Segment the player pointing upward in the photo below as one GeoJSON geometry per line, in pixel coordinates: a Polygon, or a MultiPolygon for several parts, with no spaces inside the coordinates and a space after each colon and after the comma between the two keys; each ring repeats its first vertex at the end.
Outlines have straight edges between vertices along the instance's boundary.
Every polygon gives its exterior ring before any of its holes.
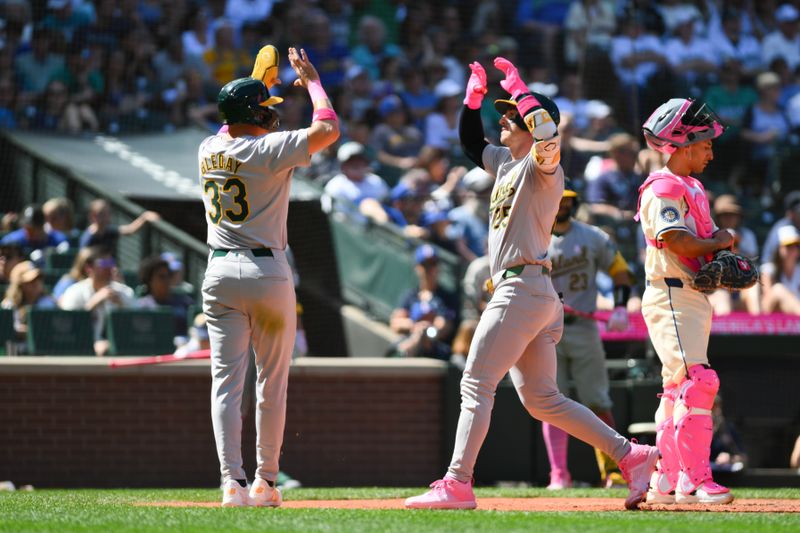
{"type": "Polygon", "coordinates": [[[243,78],[232,81],[222,88],[218,97],[218,106],[228,130],[206,138],[199,147],[200,177],[208,227],[208,244],[211,250],[202,290],[211,347],[212,373],[212,419],[223,482],[223,506],[259,505],[276,506],[281,505],[281,493],[275,486],[285,423],[287,383],[296,327],[296,306],[292,272],[285,255],[287,244],[286,225],[291,177],[294,167],[309,164],[311,155],[335,142],[339,134],[338,121],[313,65],[309,62],[304,51],[290,48],[288,58],[298,77],[294,84],[307,88],[314,107],[313,121],[309,128],[277,133],[278,115],[272,107],[283,100],[271,95],[261,79],[243,78]],[[256,391],[257,468],[250,494],[246,488],[246,476],[242,467],[240,406],[249,357],[255,358],[257,376],[256,391]]]}
{"type": "Polygon", "coordinates": [[[472,484],[473,471],[479,450],[487,433],[497,384],[509,370],[521,401],[532,416],[553,424],[603,450],[618,462],[629,484],[630,494],[625,503],[627,508],[636,508],[645,495],[649,478],[659,454],[655,448],[631,443],[597,418],[590,410],[560,394],[556,384],[556,345],[562,333],[563,308],[549,278],[550,264],[547,253],[553,223],[563,191],[564,175],[560,164],[560,139],[557,134],[558,110],[554,103],[542,95],[531,93],[519,77],[516,67],[504,58],[496,58],[494,65],[506,74],[500,85],[512,95],[511,100],[497,100],[494,105],[501,113],[501,146],[489,145],[484,138],[479,109],[486,89],[486,74],[479,62],[473,63],[460,125],[460,137],[465,153],[477,164],[496,177],[490,205],[489,252],[493,295],[477,326],[461,382],[461,408],[452,460],[444,478],[433,483],[428,493],[405,500],[408,508],[453,508],[470,509],[476,507],[472,484]]]}
{"type": "Polygon", "coordinates": [[[662,455],[647,497],[649,503],[700,503],[723,504],[734,500],[729,490],[713,481],[709,461],[712,430],[711,410],[719,384],[718,375],[708,364],[707,353],[713,310],[706,296],[690,288],[690,280],[715,251],[728,248],[733,244],[733,235],[726,230],[719,230],[712,220],[704,186],[690,174],[701,173],[713,158],[712,140],[722,134],[723,128],[717,116],[702,101],[687,99],[672,99],[656,109],[642,128],[649,147],[670,156],[665,168],[650,174],[640,188],[638,214],[647,243],[645,269],[647,286],[642,299],[642,311],[652,342],[662,364],[663,395],[655,417],[657,428],[656,441],[662,455]]]}

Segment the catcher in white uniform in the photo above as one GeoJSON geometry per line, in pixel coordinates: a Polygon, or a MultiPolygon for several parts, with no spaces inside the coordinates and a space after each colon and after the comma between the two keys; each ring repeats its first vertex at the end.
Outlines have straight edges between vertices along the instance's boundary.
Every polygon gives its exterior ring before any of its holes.
{"type": "Polygon", "coordinates": [[[559,393],[556,381],[556,345],[562,333],[563,308],[549,276],[550,266],[547,253],[553,223],[563,191],[564,175],[560,164],[560,138],[557,133],[558,109],[547,97],[531,92],[519,76],[516,67],[504,58],[495,58],[494,65],[506,74],[501,86],[513,96],[510,100],[497,100],[494,105],[501,113],[501,146],[490,145],[485,141],[479,108],[486,90],[486,73],[478,62],[473,63],[459,129],[463,149],[472,161],[496,177],[490,204],[489,251],[493,296],[481,317],[471,344],[461,383],[461,409],[452,459],[445,477],[434,482],[425,494],[407,499],[405,505],[409,508],[471,509],[477,506],[472,486],[473,471],[478,453],[487,433],[497,385],[508,371],[523,404],[532,416],[557,426],[606,452],[618,462],[631,490],[624,506],[633,510],[644,499],[649,479],[658,457],[657,448],[632,443],[602,422],[592,411],[559,393]]]}
{"type": "Polygon", "coordinates": [[[647,498],[648,503],[690,503],[723,504],[731,502],[733,497],[729,490],[713,481],[709,460],[712,431],[711,411],[719,385],[717,373],[708,365],[707,353],[713,309],[704,293],[691,289],[697,274],[712,259],[714,252],[732,247],[735,236],[727,230],[719,230],[711,219],[708,201],[702,183],[690,175],[701,173],[713,158],[712,141],[725,131],[716,115],[701,101],[675,98],[658,107],[643,126],[644,137],[651,148],[670,156],[665,168],[650,174],[640,188],[638,214],[647,243],[645,264],[646,286],[642,301],[642,311],[652,342],[662,364],[663,395],[655,417],[657,427],[656,442],[662,454],[658,470],[653,476],[647,498]]]}
{"type": "MultiPolygon", "coordinates": [[[[611,427],[615,427],[603,346],[597,322],[589,317],[596,309],[598,291],[596,277],[598,271],[607,271],[614,283],[614,310],[607,324],[610,331],[624,331],[628,326],[627,302],[630,297],[632,274],[628,265],[609,236],[601,229],[574,219],[573,215],[578,204],[578,196],[567,181],[555,220],[548,255],[552,263],[552,278],[555,289],[562,295],[565,306],[564,333],[556,348],[558,358],[557,379],[559,390],[568,393],[572,381],[578,401],[590,408],[600,419],[611,427]]],[[[571,486],[572,482],[567,465],[568,433],[544,421],[542,430],[551,470],[548,489],[557,490],[571,486]]],[[[616,464],[605,452],[595,449],[602,482],[609,487],[622,481],[616,464]]]]}
{"type": "Polygon", "coordinates": [[[294,84],[307,88],[315,110],[311,126],[301,130],[278,132],[278,113],[273,107],[283,100],[271,95],[261,78],[240,78],[225,85],[218,95],[218,108],[227,128],[203,140],[199,149],[199,169],[208,229],[207,241],[211,250],[202,290],[211,348],[212,376],[211,413],[223,484],[223,506],[279,506],[282,496],[275,485],[285,423],[287,384],[296,328],[296,303],[292,272],[286,259],[287,235],[286,225],[291,177],[294,167],[309,164],[311,155],[334,143],[339,135],[338,121],[316,71],[304,52],[290,48],[288,58],[298,77],[294,84]],[[241,404],[248,363],[250,357],[256,358],[256,401],[257,465],[254,481],[249,493],[241,455],[241,404]]]}

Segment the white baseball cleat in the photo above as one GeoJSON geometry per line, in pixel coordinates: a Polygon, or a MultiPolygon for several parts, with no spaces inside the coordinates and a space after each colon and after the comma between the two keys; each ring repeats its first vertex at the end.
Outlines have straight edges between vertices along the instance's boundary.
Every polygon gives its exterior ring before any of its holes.
{"type": "Polygon", "coordinates": [[[475,509],[477,505],[472,486],[472,482],[461,482],[449,476],[443,478],[434,482],[430,486],[431,490],[419,496],[407,498],[405,501],[405,507],[411,509],[475,509]]]}
{"type": "Polygon", "coordinates": [[[282,503],[282,495],[280,490],[276,487],[272,487],[263,479],[257,478],[252,485],[249,495],[250,503],[252,506],[263,507],[279,507],[282,503]]]}
{"type": "Polygon", "coordinates": [[[656,470],[652,475],[645,502],[649,504],[665,504],[669,505],[675,503],[675,492],[674,487],[670,486],[667,475],[656,470]]]}
{"type": "Polygon", "coordinates": [[[236,480],[230,479],[225,481],[222,487],[223,492],[222,507],[241,507],[250,505],[248,492],[246,487],[241,487],[239,483],[236,480]]]}
{"type": "Polygon", "coordinates": [[[721,485],[710,479],[704,481],[692,489],[692,484],[688,477],[681,471],[675,494],[675,503],[680,504],[714,504],[721,505],[731,503],[734,499],[734,497],[728,488],[721,485]]]}

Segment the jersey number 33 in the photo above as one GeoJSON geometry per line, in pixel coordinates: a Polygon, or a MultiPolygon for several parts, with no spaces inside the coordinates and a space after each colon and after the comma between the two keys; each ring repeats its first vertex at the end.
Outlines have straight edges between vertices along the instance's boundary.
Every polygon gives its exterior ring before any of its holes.
{"type": "Polygon", "coordinates": [[[250,213],[247,195],[246,187],[240,178],[234,177],[225,180],[221,187],[215,180],[205,180],[203,187],[204,193],[209,196],[210,208],[207,214],[212,223],[218,224],[223,216],[232,222],[237,223],[245,221],[248,217],[250,213]],[[223,208],[223,201],[230,198],[231,208],[223,208]]]}

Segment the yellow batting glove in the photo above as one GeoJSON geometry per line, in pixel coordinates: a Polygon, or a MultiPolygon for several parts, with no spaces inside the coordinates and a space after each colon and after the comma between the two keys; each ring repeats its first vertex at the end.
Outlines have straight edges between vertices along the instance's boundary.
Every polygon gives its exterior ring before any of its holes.
{"type": "Polygon", "coordinates": [[[266,45],[259,50],[257,55],[251,77],[255,79],[260,79],[269,88],[281,82],[278,77],[279,59],[279,53],[275,46],[271,45],[266,45]]]}

